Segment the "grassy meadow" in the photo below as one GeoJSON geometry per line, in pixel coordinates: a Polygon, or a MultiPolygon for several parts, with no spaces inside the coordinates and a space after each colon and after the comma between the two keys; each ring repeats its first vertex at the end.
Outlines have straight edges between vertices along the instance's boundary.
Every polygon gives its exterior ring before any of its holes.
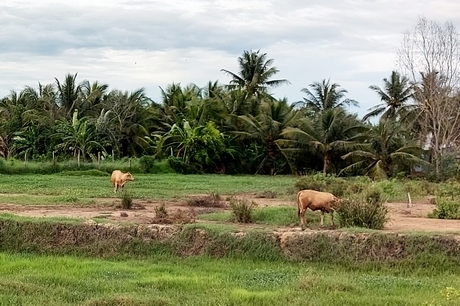
{"type": "MultiPolygon", "coordinates": [[[[86,255],[52,255],[21,247],[9,250],[2,247],[0,254],[0,305],[262,305],[460,305],[460,268],[442,254],[438,257],[427,257],[408,265],[396,262],[347,263],[343,261],[314,262],[292,262],[274,255],[262,254],[243,256],[230,255],[219,258],[206,255],[183,257],[170,253],[153,252],[139,256],[130,256],[128,251],[123,255],[106,258],[86,255]]],[[[293,207],[259,207],[254,213],[254,222],[268,228],[297,222],[295,211],[295,185],[299,178],[294,176],[240,176],[216,175],[144,174],[133,173],[135,180],[125,186],[134,199],[179,200],[198,194],[240,195],[246,193],[274,195],[275,199],[293,200],[293,207]]],[[[91,206],[97,205],[100,198],[116,198],[110,182],[110,175],[105,172],[92,170],[44,175],[40,174],[0,175],[1,202],[6,204],[91,206]]],[[[411,192],[414,199],[435,193],[433,185],[426,181],[385,181],[377,183],[388,200],[405,201],[407,192],[411,192]]],[[[230,224],[223,226],[212,223],[206,226],[218,236],[220,232],[235,230],[230,224]]],[[[230,212],[199,216],[203,219],[229,221],[230,212]]],[[[0,219],[16,222],[31,222],[29,218],[19,218],[13,215],[3,214],[0,219]]],[[[46,219],[47,230],[53,230],[49,223],[62,221],[57,219],[46,219]]],[[[449,197],[457,189],[446,186],[449,197]]],[[[316,214],[308,220],[320,221],[316,214]]],[[[260,250],[270,252],[269,246],[260,250]]],[[[0,236],[0,246],[5,243],[0,236]]],[[[23,228],[36,227],[28,225],[23,228]]]]}
{"type": "Polygon", "coordinates": [[[423,269],[416,271],[373,269],[351,269],[337,265],[313,263],[296,263],[246,260],[226,258],[220,259],[204,257],[177,258],[173,257],[156,257],[145,259],[106,260],[82,257],[60,256],[43,256],[0,253],[0,305],[204,305],[421,305],[458,305],[460,301],[456,288],[460,287],[459,270],[424,273],[423,269]]]}
{"type": "MultiPolygon", "coordinates": [[[[135,180],[127,183],[125,187],[131,193],[133,198],[159,200],[183,199],[190,195],[216,193],[222,195],[227,195],[247,193],[262,193],[266,191],[274,192],[281,197],[295,193],[293,189],[296,177],[292,176],[244,176],[210,175],[150,174],[133,174],[135,180]]],[[[2,195],[2,202],[16,204],[29,204],[52,205],[57,203],[64,204],[73,204],[77,203],[90,205],[95,203],[91,199],[98,198],[113,198],[118,196],[114,194],[109,174],[101,172],[96,175],[85,175],[83,171],[80,175],[53,174],[47,175],[34,174],[14,175],[0,174],[0,188],[2,195]]]]}

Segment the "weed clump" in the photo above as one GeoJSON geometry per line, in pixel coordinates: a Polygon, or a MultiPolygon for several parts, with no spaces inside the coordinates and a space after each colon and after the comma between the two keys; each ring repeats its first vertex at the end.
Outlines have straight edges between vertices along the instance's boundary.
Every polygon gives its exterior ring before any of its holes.
{"type": "Polygon", "coordinates": [[[124,209],[131,209],[133,205],[132,197],[128,191],[124,190],[123,190],[121,198],[121,207],[124,209]]]}
{"type": "Polygon", "coordinates": [[[155,212],[155,217],[158,218],[166,218],[168,217],[168,213],[164,203],[160,204],[162,205],[157,206],[154,208],[155,212]]]}
{"type": "Polygon", "coordinates": [[[232,197],[230,200],[230,205],[232,210],[233,218],[234,221],[242,223],[251,223],[253,220],[253,215],[252,217],[253,210],[257,205],[254,201],[250,201],[246,199],[239,199],[232,197]]]}
{"type": "Polygon", "coordinates": [[[371,186],[360,194],[349,198],[342,199],[340,207],[337,210],[337,212],[341,226],[346,227],[361,227],[371,229],[382,229],[387,219],[388,208],[385,205],[381,195],[381,190],[373,186],[371,186]]]}

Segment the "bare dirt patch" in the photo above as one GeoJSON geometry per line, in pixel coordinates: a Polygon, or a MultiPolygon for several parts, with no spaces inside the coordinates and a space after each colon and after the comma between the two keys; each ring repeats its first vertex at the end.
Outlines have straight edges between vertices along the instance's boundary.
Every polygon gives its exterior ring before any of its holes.
{"type": "MultiPolygon", "coordinates": [[[[167,201],[158,201],[145,199],[141,200],[133,199],[133,209],[123,209],[117,208],[117,203],[121,200],[113,198],[101,198],[95,199],[96,205],[89,207],[75,207],[71,205],[63,205],[59,206],[51,205],[24,205],[0,203],[0,213],[10,213],[22,216],[35,217],[60,217],[90,219],[97,218],[106,220],[112,222],[126,222],[146,224],[155,223],[159,223],[156,214],[156,209],[164,204],[167,211],[172,220],[176,219],[196,217],[200,213],[210,211],[220,211],[229,209],[228,203],[218,207],[190,207],[185,200],[167,201]]],[[[407,203],[387,203],[389,210],[389,219],[383,231],[394,232],[420,231],[435,232],[460,232],[460,220],[448,220],[432,219],[427,217],[430,212],[435,208],[435,205],[429,203],[429,199],[412,204],[412,207],[407,207],[407,203]]],[[[258,207],[275,206],[293,206],[293,213],[296,213],[294,200],[283,200],[275,198],[262,198],[254,194],[246,194],[241,196],[251,201],[257,202],[258,207]]],[[[292,230],[298,230],[296,225],[292,230]]],[[[221,197],[225,200],[225,195],[221,197]]]]}

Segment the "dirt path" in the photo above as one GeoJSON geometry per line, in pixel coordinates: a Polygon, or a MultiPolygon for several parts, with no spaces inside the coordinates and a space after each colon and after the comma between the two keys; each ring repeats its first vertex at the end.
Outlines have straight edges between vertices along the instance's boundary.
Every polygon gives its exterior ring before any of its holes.
{"type": "MultiPolygon", "coordinates": [[[[13,213],[21,216],[38,217],[64,217],[90,219],[95,218],[99,218],[108,220],[112,222],[122,222],[151,223],[156,214],[155,209],[164,203],[167,211],[173,214],[195,214],[199,212],[221,210],[226,208],[206,208],[198,207],[192,208],[187,206],[185,202],[171,201],[134,200],[134,208],[130,210],[116,209],[113,204],[117,199],[96,199],[96,203],[103,204],[98,207],[72,207],[71,205],[61,206],[40,206],[4,204],[0,203],[0,213],[13,213]]],[[[389,220],[384,229],[385,231],[396,232],[419,231],[442,232],[453,232],[460,233],[460,220],[444,220],[427,218],[427,216],[436,206],[428,203],[421,202],[415,204],[409,209],[406,203],[388,203],[389,213],[389,220]]],[[[295,206],[295,202],[276,199],[257,198],[252,195],[244,195],[248,200],[255,201],[259,207],[270,206],[295,206]]]]}

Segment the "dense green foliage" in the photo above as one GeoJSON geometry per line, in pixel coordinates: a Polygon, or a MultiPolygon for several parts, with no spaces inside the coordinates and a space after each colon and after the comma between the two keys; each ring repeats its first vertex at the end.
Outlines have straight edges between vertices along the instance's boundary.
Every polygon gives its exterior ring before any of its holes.
{"type": "MultiPolygon", "coordinates": [[[[56,78],[54,83],[33,87],[27,86],[20,92],[13,91],[7,96],[0,99],[0,155],[6,161],[42,161],[50,163],[45,172],[60,172],[61,165],[55,162],[73,160],[84,164],[90,161],[99,163],[106,160],[140,158],[138,166],[145,173],[154,173],[155,163],[167,160],[168,168],[178,173],[277,174],[307,173],[321,171],[325,174],[355,175],[366,174],[375,178],[393,177],[398,174],[411,175],[415,166],[423,166],[423,173],[432,173],[430,151],[422,150],[421,145],[430,131],[420,129],[415,114],[421,113],[414,103],[414,86],[408,84],[408,79],[393,70],[390,80],[384,78],[384,87],[370,86],[383,100],[361,120],[354,113],[353,108],[359,102],[346,97],[347,91],[338,84],[327,80],[312,83],[301,91],[306,95],[301,102],[289,103],[288,98],[276,99],[269,89],[290,83],[285,79],[273,79],[279,71],[265,52],[245,51],[238,59],[239,71],[221,70],[232,78],[227,85],[211,82],[202,87],[192,84],[184,86],[173,83],[162,89],[162,101],[152,101],[142,88],[131,92],[109,89],[108,84],[84,80],[78,84],[76,73],[66,75],[63,81],[56,78]],[[382,115],[378,123],[369,123],[366,118],[382,115]]],[[[439,154],[433,178],[443,179],[457,175],[457,160],[447,158],[452,152],[439,154]]]]}

